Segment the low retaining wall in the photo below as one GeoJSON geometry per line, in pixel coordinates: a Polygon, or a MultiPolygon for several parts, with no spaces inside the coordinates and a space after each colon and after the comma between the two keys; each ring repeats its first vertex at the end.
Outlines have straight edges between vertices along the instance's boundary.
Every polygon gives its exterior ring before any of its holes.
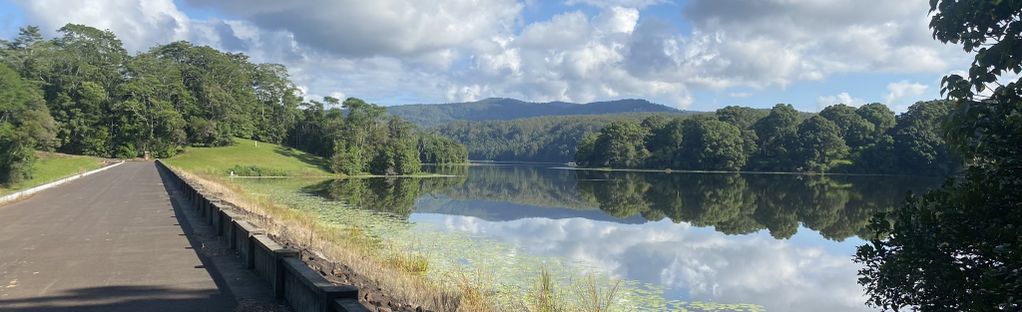
{"type": "Polygon", "coordinates": [[[224,209],[229,205],[218,200],[211,200],[201,191],[189,184],[163,163],[157,159],[158,168],[168,173],[173,181],[184,194],[190,207],[200,213],[206,223],[216,229],[217,235],[229,242],[230,248],[238,253],[243,262],[261,278],[269,284],[277,298],[286,301],[295,312],[369,312],[366,308],[358,302],[358,289],[352,286],[333,284],[307,265],[299,258],[297,250],[285,248],[268,236],[264,230],[260,229],[229,209],[224,209]]]}
{"type": "Polygon", "coordinates": [[[120,161],[91,171],[70,176],[51,182],[24,190],[20,191],[0,197],[0,205],[10,202],[12,202],[39,192],[48,189],[56,187],[74,180],[106,170],[124,163],[124,161],[120,161]]]}

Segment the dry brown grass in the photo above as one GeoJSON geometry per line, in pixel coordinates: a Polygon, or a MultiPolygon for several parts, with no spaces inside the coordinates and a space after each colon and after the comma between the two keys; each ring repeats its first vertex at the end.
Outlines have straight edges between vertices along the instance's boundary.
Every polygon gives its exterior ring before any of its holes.
{"type": "Polygon", "coordinates": [[[293,242],[333,263],[347,266],[356,274],[370,281],[383,292],[403,303],[434,311],[469,312],[508,311],[532,311],[555,312],[563,311],[602,312],[612,310],[620,283],[601,288],[597,279],[592,275],[571,282],[571,292],[560,293],[551,274],[544,267],[540,273],[540,278],[532,291],[521,298],[516,299],[508,306],[498,306],[494,299],[495,293],[490,287],[496,284],[490,275],[478,270],[474,272],[457,272],[445,278],[446,283],[440,283],[427,278],[424,273],[428,270],[428,258],[417,254],[400,252],[379,239],[371,236],[359,228],[328,224],[319,220],[315,215],[281,205],[264,196],[250,193],[218,176],[209,174],[194,174],[181,170],[173,169],[183,178],[202,189],[204,194],[212,195],[237,207],[250,216],[250,221],[263,228],[271,235],[293,242]]]}
{"type": "Polygon", "coordinates": [[[487,301],[473,283],[458,282],[454,287],[439,284],[426,278],[423,274],[428,266],[426,259],[419,255],[390,252],[386,244],[356,228],[326,224],[318,220],[314,215],[280,205],[265,197],[249,193],[217,176],[205,174],[194,174],[181,170],[173,169],[183,178],[200,187],[205,195],[212,195],[241,209],[252,218],[248,220],[267,230],[268,234],[300,244],[302,248],[321,255],[331,262],[345,265],[357,274],[374,283],[385,293],[405,303],[435,311],[489,311],[487,301]]]}
{"type": "Polygon", "coordinates": [[[579,310],[590,312],[604,312],[611,311],[620,285],[620,281],[615,282],[614,284],[608,287],[601,287],[595,276],[591,274],[581,280],[574,283],[576,301],[579,310]]]}

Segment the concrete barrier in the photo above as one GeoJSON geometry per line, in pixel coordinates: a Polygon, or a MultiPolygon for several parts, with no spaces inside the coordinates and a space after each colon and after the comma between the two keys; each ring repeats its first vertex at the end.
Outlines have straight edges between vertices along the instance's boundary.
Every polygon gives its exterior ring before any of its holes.
{"type": "Polygon", "coordinates": [[[306,311],[332,312],[334,301],[338,299],[357,299],[358,295],[357,288],[350,286],[334,285],[310,268],[298,258],[284,258],[283,263],[286,271],[284,283],[284,299],[297,310],[306,311]]]}
{"type": "Polygon", "coordinates": [[[229,204],[212,198],[211,194],[205,194],[203,190],[190,185],[162,162],[157,160],[158,168],[166,172],[182,193],[188,205],[202,216],[203,222],[214,227],[218,236],[227,241],[231,249],[236,251],[246,267],[269,284],[277,298],[284,300],[295,312],[368,312],[368,309],[358,302],[358,289],[352,286],[333,284],[302,261],[297,250],[286,248],[266,235],[265,231],[245,220],[240,214],[233,212],[229,204]]]}
{"type": "Polygon", "coordinates": [[[356,299],[338,299],[333,301],[333,311],[340,312],[368,312],[368,309],[363,305],[356,299]]]}
{"type": "Polygon", "coordinates": [[[262,235],[266,233],[262,230],[257,228],[248,222],[243,220],[235,220],[234,224],[236,233],[234,246],[235,245],[240,256],[248,269],[254,269],[254,252],[255,246],[254,242],[255,240],[253,236],[262,235]]]}

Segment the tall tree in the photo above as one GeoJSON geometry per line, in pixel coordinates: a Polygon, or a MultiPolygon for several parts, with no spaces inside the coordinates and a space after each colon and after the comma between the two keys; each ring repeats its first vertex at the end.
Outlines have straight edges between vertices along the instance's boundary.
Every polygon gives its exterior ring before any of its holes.
{"type": "Polygon", "coordinates": [[[893,224],[883,215],[873,219],[872,227],[878,238],[859,248],[855,259],[865,267],[859,272],[861,285],[865,286],[869,304],[888,310],[947,311],[1022,311],[1022,238],[1019,228],[1022,216],[1022,118],[1022,77],[1005,84],[996,82],[1007,72],[1022,73],[1022,49],[1017,48],[1022,40],[1022,1],[986,0],[966,1],[930,0],[931,26],[935,39],[947,43],[961,44],[966,52],[975,52],[975,57],[967,77],[951,75],[942,79],[943,91],[954,103],[929,107],[951,107],[951,113],[945,128],[952,146],[968,160],[967,172],[959,178],[923,196],[912,196],[903,207],[892,214],[893,224]],[[992,89],[988,96],[979,94],[992,89]]]}
{"type": "Polygon", "coordinates": [[[113,33],[82,25],[68,24],[58,30],[60,36],[53,40],[54,49],[50,71],[43,74],[45,96],[54,117],[60,126],[59,138],[61,142],[60,151],[72,153],[105,156],[111,155],[107,144],[110,138],[110,129],[107,120],[109,108],[114,99],[113,92],[123,80],[125,65],[128,55],[121,42],[113,33]]]}
{"type": "Polygon", "coordinates": [[[804,121],[799,125],[797,135],[799,161],[798,166],[805,171],[810,171],[823,172],[835,166],[848,155],[848,148],[845,143],[840,134],[840,128],[833,122],[819,115],[810,118],[804,121]]]}
{"type": "Polygon", "coordinates": [[[766,170],[789,171],[796,169],[796,162],[794,161],[797,145],[795,138],[799,123],[798,112],[789,104],[778,104],[773,107],[768,115],[755,123],[754,127],[758,140],[757,144],[760,148],[757,153],[753,155],[751,167],[756,170],[766,170]]]}
{"type": "Polygon", "coordinates": [[[759,149],[758,143],[759,139],[754,126],[758,121],[768,115],[768,111],[761,109],[757,109],[746,107],[730,106],[716,110],[715,114],[719,120],[735,126],[742,132],[744,151],[747,155],[751,155],[759,149]]]}
{"type": "Polygon", "coordinates": [[[252,66],[244,55],[224,53],[205,46],[195,46],[187,42],[181,41],[155,47],[149,52],[160,58],[169,60],[179,67],[185,86],[194,100],[182,102],[183,106],[177,108],[184,116],[189,116],[187,130],[190,143],[197,145],[220,146],[233,144],[232,137],[253,137],[256,119],[249,115],[260,110],[253,89],[252,66]]]}
{"type": "Polygon", "coordinates": [[[744,144],[741,133],[737,127],[719,120],[706,118],[695,118],[684,121],[683,134],[685,140],[680,150],[678,159],[682,162],[680,168],[706,170],[730,170],[735,171],[740,169],[744,166],[747,159],[744,149],[744,144]]]}
{"type": "Polygon", "coordinates": [[[637,122],[631,121],[622,121],[613,123],[601,130],[594,149],[597,153],[594,158],[596,165],[608,167],[625,168],[637,167],[645,161],[649,154],[644,145],[648,131],[642,127],[637,122]]]}
{"type": "Polygon", "coordinates": [[[870,122],[858,114],[856,109],[850,106],[840,104],[825,107],[819,115],[834,123],[838,128],[840,135],[853,153],[860,151],[865,148],[875,140],[876,133],[874,124],[870,122]]]}
{"type": "Polygon", "coordinates": [[[264,141],[279,144],[285,140],[289,129],[295,124],[299,114],[298,107],[301,101],[300,91],[291,81],[286,67],[278,64],[258,64],[253,67],[253,87],[258,104],[252,117],[259,126],[254,131],[254,138],[264,141]]]}
{"type": "Polygon", "coordinates": [[[456,164],[468,162],[468,153],[466,148],[451,139],[435,133],[420,133],[418,139],[418,147],[420,158],[423,163],[438,164],[456,164]]]}
{"type": "Polygon", "coordinates": [[[51,148],[55,140],[55,125],[39,92],[30,84],[22,80],[16,72],[4,65],[0,64],[0,183],[5,184],[14,183],[32,176],[35,157],[34,148],[46,149],[51,148]]]}
{"type": "Polygon", "coordinates": [[[856,111],[857,114],[872,124],[875,132],[874,137],[879,137],[887,132],[896,125],[896,116],[894,112],[889,109],[886,105],[879,103],[871,103],[860,106],[856,111]]]}
{"type": "Polygon", "coordinates": [[[898,166],[904,167],[905,172],[912,172],[916,174],[939,175],[945,175],[953,172],[958,166],[958,158],[953,155],[950,147],[946,144],[943,125],[952,108],[952,103],[948,101],[928,101],[926,102],[919,102],[909,107],[908,111],[898,117],[898,123],[893,129],[894,151],[898,166]]]}
{"type": "Polygon", "coordinates": [[[651,130],[651,134],[647,140],[646,148],[651,152],[645,166],[652,168],[681,168],[677,162],[682,159],[674,159],[682,145],[684,136],[684,122],[681,118],[676,118],[671,120],[659,128],[651,130]]]}
{"type": "Polygon", "coordinates": [[[395,116],[391,116],[386,122],[387,136],[382,147],[377,150],[370,163],[369,173],[386,175],[409,174],[418,172],[421,164],[413,125],[395,116]]]}
{"type": "Polygon", "coordinates": [[[147,152],[156,157],[167,157],[175,155],[178,148],[186,143],[187,136],[184,130],[185,121],[176,108],[186,106],[185,102],[191,100],[178,68],[172,63],[149,54],[144,54],[130,60],[127,66],[128,80],[119,86],[117,91],[120,101],[110,106],[111,117],[114,121],[112,155],[127,158],[141,156],[147,152]]]}
{"type": "Polygon", "coordinates": [[[597,151],[594,149],[599,136],[597,133],[590,133],[585,135],[578,144],[574,160],[577,166],[586,167],[594,167],[598,166],[595,159],[597,151]]]}

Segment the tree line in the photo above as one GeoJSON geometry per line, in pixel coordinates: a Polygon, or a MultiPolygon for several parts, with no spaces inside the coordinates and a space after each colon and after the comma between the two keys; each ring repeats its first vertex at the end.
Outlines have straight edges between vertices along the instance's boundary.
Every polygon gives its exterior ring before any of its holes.
{"type": "Polygon", "coordinates": [[[0,40],[0,91],[4,95],[0,101],[0,163],[1,183],[10,183],[30,176],[35,150],[118,158],[173,156],[187,146],[223,146],[233,144],[233,137],[251,138],[263,142],[286,144],[331,158],[337,171],[348,174],[364,172],[383,174],[416,172],[417,162],[410,159],[426,155],[429,162],[463,162],[463,147],[443,138],[422,133],[408,123],[371,112],[384,108],[355,99],[345,102],[346,107],[325,109],[314,101],[305,101],[283,65],[252,63],[245,54],[223,52],[207,46],[197,46],[185,41],[159,45],[132,57],[112,32],[75,24],[68,24],[58,30],[55,38],[46,40],[35,26],[24,27],[13,40],[0,40]],[[319,136],[292,137],[307,134],[306,130],[318,132],[319,136]],[[355,159],[353,164],[343,163],[355,159]]]}
{"type": "Polygon", "coordinates": [[[840,104],[827,107],[817,114],[802,114],[788,104],[778,104],[768,111],[746,107],[730,106],[717,110],[714,114],[675,118],[651,116],[641,121],[624,120],[611,123],[597,132],[586,135],[577,146],[575,164],[586,167],[639,168],[735,171],[786,171],[880,173],[903,173],[933,175],[947,175],[958,169],[962,161],[955,157],[943,137],[941,127],[952,107],[951,102],[939,100],[916,103],[898,117],[882,103],[872,103],[857,108],[840,104]]]}
{"type": "Polygon", "coordinates": [[[597,131],[614,121],[625,120],[640,120],[654,114],[663,114],[669,116],[681,116],[687,113],[618,113],[607,115],[550,116],[505,120],[469,121],[452,121],[432,128],[438,133],[451,138],[467,147],[470,159],[480,160],[548,162],[568,162],[573,159],[579,140],[587,134],[597,131]]]}
{"type": "Polygon", "coordinates": [[[335,98],[326,97],[321,101],[312,101],[303,104],[302,116],[289,131],[285,144],[329,159],[330,166],[333,171],[346,174],[356,174],[364,172],[389,175],[419,173],[421,163],[443,164],[467,162],[468,153],[465,147],[446,137],[430,132],[418,131],[414,125],[395,116],[388,116],[384,107],[369,103],[356,98],[349,98],[342,102],[335,98]]]}

